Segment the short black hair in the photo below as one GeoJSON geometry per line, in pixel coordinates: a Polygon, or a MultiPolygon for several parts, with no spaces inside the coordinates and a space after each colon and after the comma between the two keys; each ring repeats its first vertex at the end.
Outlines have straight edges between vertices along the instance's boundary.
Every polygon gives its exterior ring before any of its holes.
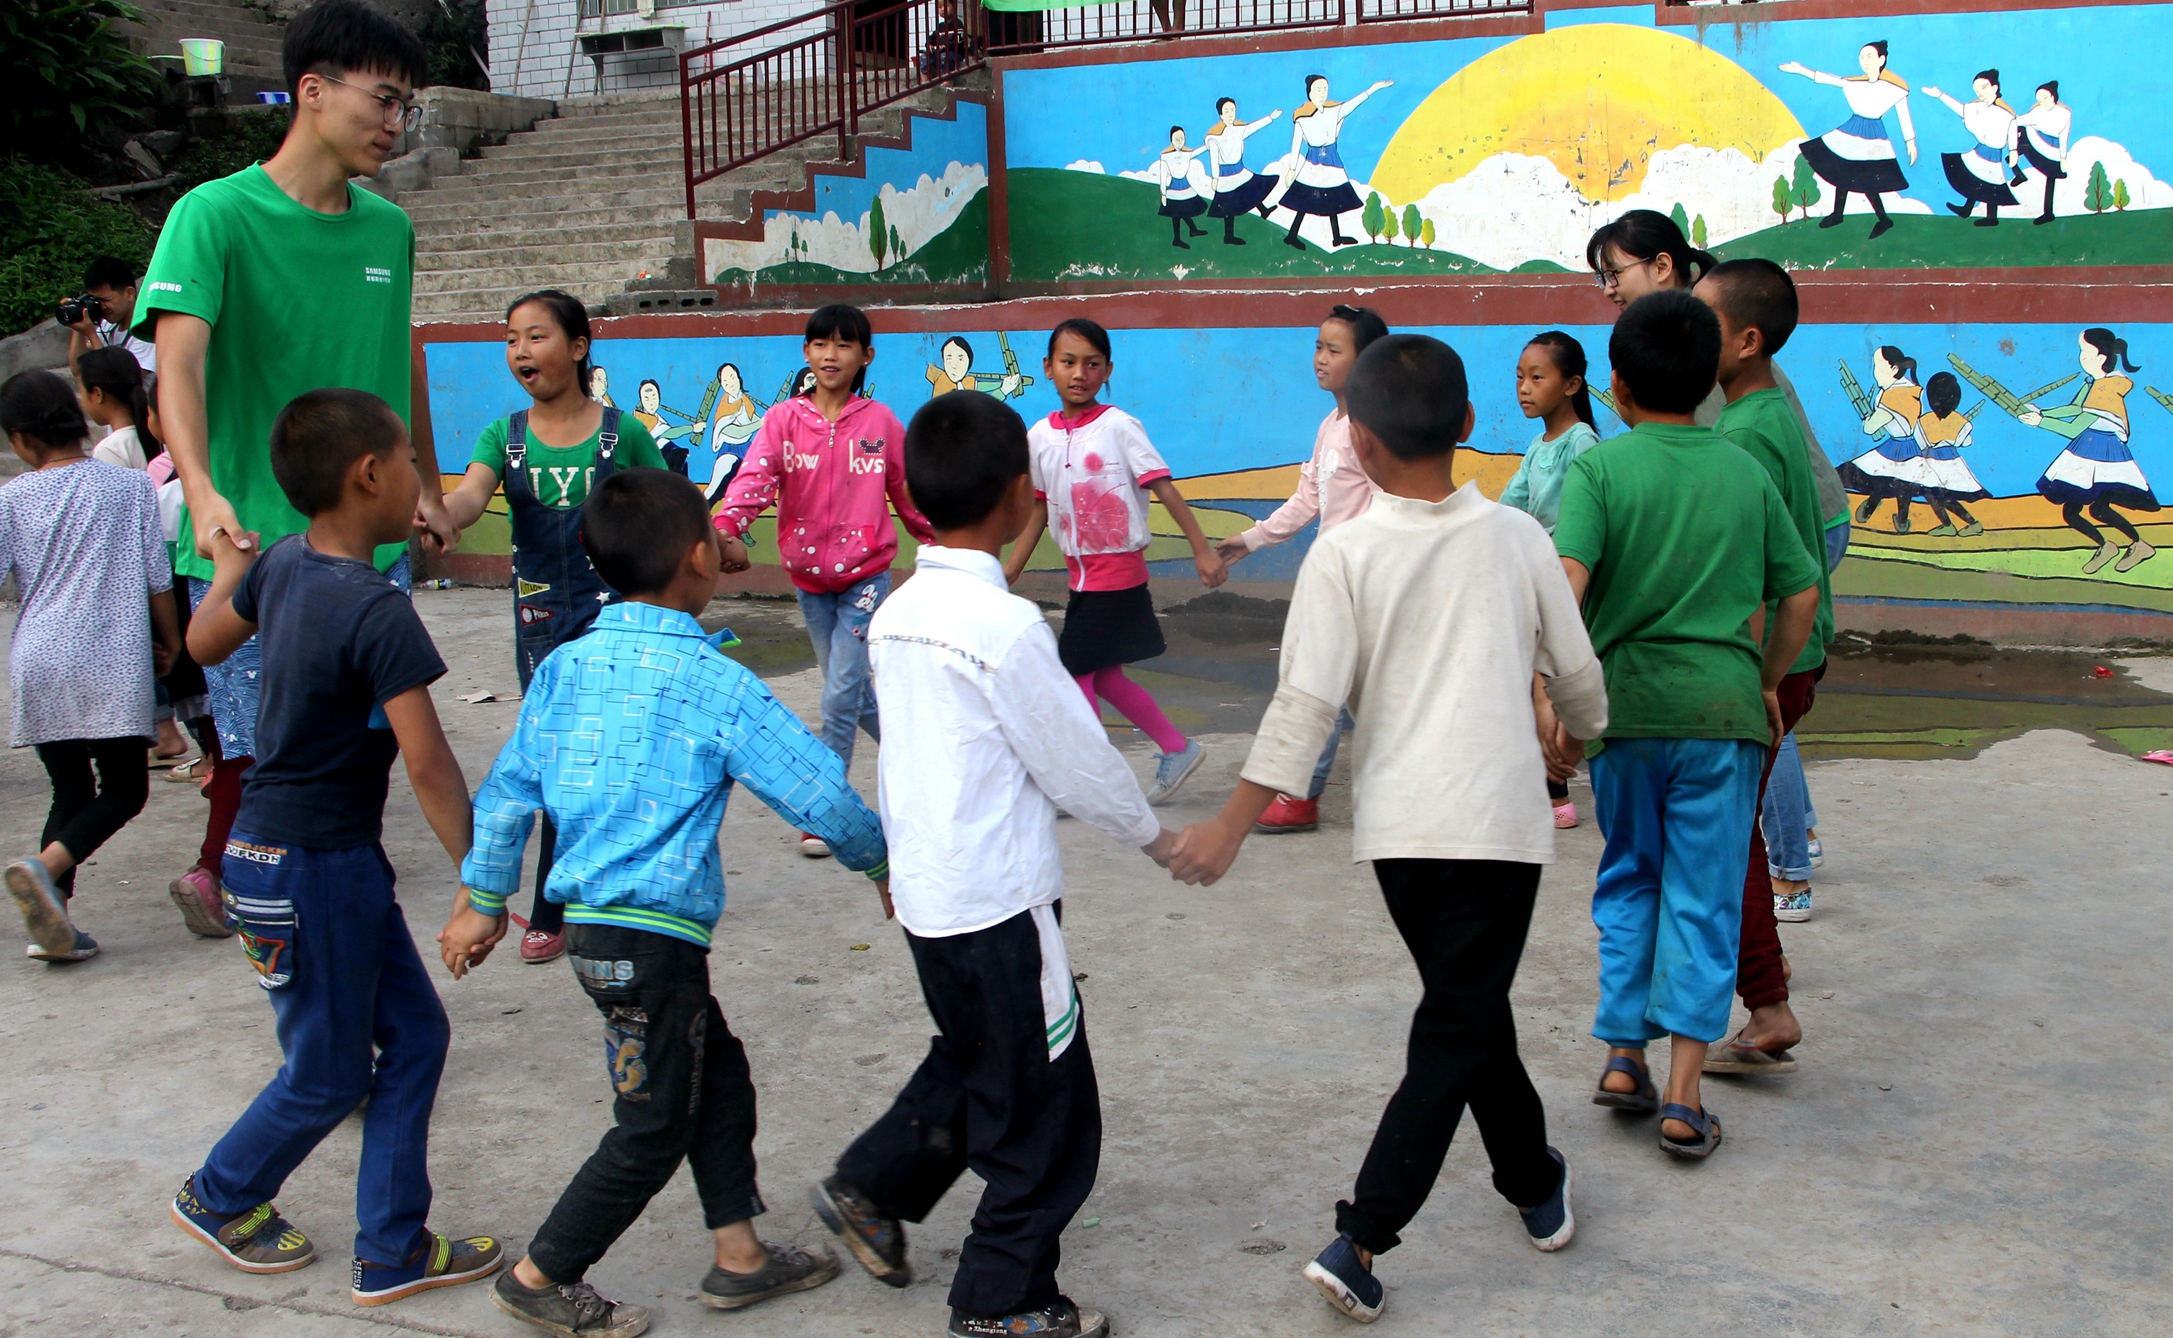
{"type": "Polygon", "coordinates": [[[1112,345],[1106,329],[1097,322],[1085,317],[1072,317],[1061,321],[1052,329],[1048,346],[1048,356],[1053,356],[1058,339],[1065,334],[1070,334],[1090,344],[1108,361],[1113,362],[1112,345]]]}
{"type": "Polygon", "coordinates": [[[386,402],[370,392],[346,388],[327,388],[306,392],[289,402],[276,417],[270,433],[270,460],[274,476],[291,504],[304,515],[313,517],[337,506],[343,495],[346,474],[353,462],[367,453],[388,458],[406,434],[405,424],[386,402]]]}
{"type": "Polygon", "coordinates": [[[1616,322],[1609,340],[1609,360],[1613,371],[1621,376],[1639,408],[1662,413],[1691,413],[1705,399],[1715,385],[1722,333],[1715,311],[1687,291],[1672,289],[1654,292],[1631,303],[1616,322]]]}
{"type": "Polygon", "coordinates": [[[135,266],[125,260],[110,256],[99,256],[88,263],[83,276],[83,288],[88,290],[106,287],[118,292],[137,286],[139,276],[135,266]]]}
{"type": "Polygon", "coordinates": [[[1714,305],[1736,329],[1757,328],[1762,334],[1766,356],[1777,354],[1787,342],[1799,322],[1799,302],[1796,286],[1786,270],[1768,258],[1743,258],[1721,263],[1707,277],[1716,284],[1714,305]]]}
{"type": "Polygon", "coordinates": [[[669,586],[689,550],[711,532],[710,510],[701,489],[684,477],[663,468],[633,467],[618,470],[596,485],[583,505],[579,537],[597,572],[608,586],[624,595],[652,594],[669,586]]]}
{"type": "Polygon", "coordinates": [[[395,20],[353,0],[320,0],[290,20],[282,42],[283,72],[290,95],[298,92],[300,78],[309,73],[337,76],[360,71],[397,75],[414,87],[424,82],[427,61],[424,47],[415,34],[395,20]]]}
{"type": "MultiPolygon", "coordinates": [[[[805,328],[803,343],[819,339],[858,344],[872,354],[873,346],[872,326],[864,311],[854,305],[838,303],[822,306],[811,313],[805,328]]],[[[865,365],[856,375],[851,387],[851,393],[858,394],[865,388],[866,370],[865,365]]],[[[809,391],[814,388],[811,381],[809,391]]]]}
{"type": "Polygon", "coordinates": [[[62,449],[83,442],[90,432],[75,391],[64,378],[51,371],[38,369],[19,372],[0,386],[0,430],[8,434],[20,433],[50,449],[62,449]]]}
{"type": "Polygon", "coordinates": [[[1951,372],[1942,371],[1934,374],[1926,381],[1924,389],[1925,402],[1932,415],[1942,418],[1955,412],[1959,407],[1962,396],[1959,381],[1951,372]]]}
{"type": "Polygon", "coordinates": [[[977,391],[955,391],[929,400],[913,415],[904,440],[905,481],[914,504],[937,530],[952,530],[975,524],[992,514],[1015,479],[1029,472],[1029,455],[1026,427],[1018,413],[997,399],[977,391]]]}
{"type": "Polygon", "coordinates": [[[1356,352],[1361,352],[1372,343],[1390,333],[1384,319],[1373,309],[1346,304],[1337,304],[1331,308],[1329,318],[1343,323],[1351,329],[1356,352]]]}
{"type": "Polygon", "coordinates": [[[1350,373],[1345,392],[1348,416],[1372,433],[1398,460],[1412,461],[1446,454],[1454,449],[1466,423],[1470,407],[1467,376],[1462,359],[1450,346],[1428,335],[1392,334],[1372,342],[1359,356],[1350,373]]]}

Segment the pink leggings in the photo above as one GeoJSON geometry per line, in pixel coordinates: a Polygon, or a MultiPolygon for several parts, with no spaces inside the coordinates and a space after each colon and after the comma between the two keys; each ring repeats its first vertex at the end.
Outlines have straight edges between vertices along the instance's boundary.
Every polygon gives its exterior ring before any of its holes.
{"type": "Polygon", "coordinates": [[[1087,675],[1076,675],[1075,681],[1086,695],[1090,708],[1098,713],[1097,696],[1117,709],[1122,716],[1143,731],[1162,753],[1180,752],[1186,745],[1186,737],[1173,726],[1146,689],[1130,680],[1120,666],[1111,666],[1087,675]]]}

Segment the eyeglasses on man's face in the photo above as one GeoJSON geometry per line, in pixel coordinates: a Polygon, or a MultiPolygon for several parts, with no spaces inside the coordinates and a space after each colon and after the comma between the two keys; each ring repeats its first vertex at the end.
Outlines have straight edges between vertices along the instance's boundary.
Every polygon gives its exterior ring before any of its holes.
{"type": "Polygon", "coordinates": [[[422,115],[422,108],[413,101],[391,94],[381,94],[357,84],[330,75],[320,74],[319,77],[329,82],[353,89],[378,102],[382,111],[384,124],[410,132],[418,128],[422,115]]]}

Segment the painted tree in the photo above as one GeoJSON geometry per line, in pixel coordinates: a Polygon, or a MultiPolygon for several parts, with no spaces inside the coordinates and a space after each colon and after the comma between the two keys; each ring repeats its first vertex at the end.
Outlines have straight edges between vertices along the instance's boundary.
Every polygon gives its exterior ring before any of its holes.
{"type": "Polygon", "coordinates": [[[1384,207],[1382,218],[1382,237],[1387,243],[1392,245],[1399,233],[1398,217],[1392,205],[1384,207]]]}
{"type": "Polygon", "coordinates": [[[1690,221],[1683,203],[1677,202],[1671,209],[1669,216],[1681,234],[1687,237],[1690,231],[1690,221]]]}
{"type": "Polygon", "coordinates": [[[1707,225],[1703,215],[1699,214],[1693,220],[1690,235],[1693,246],[1699,249],[1707,248],[1709,235],[1707,225]]]}
{"type": "Polygon", "coordinates": [[[2123,211],[2133,202],[2124,179],[2115,181],[2113,197],[2113,204],[2116,211],[2123,211]]]}
{"type": "Polygon", "coordinates": [[[1424,223],[1416,204],[1407,204],[1402,214],[1402,230],[1408,244],[1415,247],[1419,245],[1424,223]]]}
{"type": "Polygon", "coordinates": [[[1799,156],[1792,176],[1791,193],[1794,202],[1807,219],[1812,208],[1822,202],[1823,194],[1819,181],[1809,160],[1799,156]]]}
{"type": "Polygon", "coordinates": [[[1361,224],[1367,235],[1377,243],[1381,238],[1386,220],[1386,213],[1380,196],[1376,193],[1369,192],[1362,211],[1361,224]]]}
{"type": "Polygon", "coordinates": [[[2092,213],[2100,213],[2113,206],[2113,190],[2102,161],[2093,164],[2088,180],[2084,203],[2092,213]]]}
{"type": "Polygon", "coordinates": [[[906,257],[906,248],[894,224],[889,227],[889,248],[894,263],[901,261],[906,257]]]}
{"type": "Polygon", "coordinates": [[[1430,219],[1423,219],[1420,236],[1421,244],[1427,249],[1431,250],[1435,243],[1437,235],[1435,223],[1430,219]]]}
{"type": "Polygon", "coordinates": [[[882,270],[885,260],[889,238],[881,199],[879,195],[872,201],[867,235],[871,251],[878,271],[882,270]]]}
{"type": "Polygon", "coordinates": [[[1790,214],[1796,206],[1789,180],[1783,176],[1777,176],[1773,184],[1772,199],[1772,206],[1784,224],[1788,219],[1790,214]]]}

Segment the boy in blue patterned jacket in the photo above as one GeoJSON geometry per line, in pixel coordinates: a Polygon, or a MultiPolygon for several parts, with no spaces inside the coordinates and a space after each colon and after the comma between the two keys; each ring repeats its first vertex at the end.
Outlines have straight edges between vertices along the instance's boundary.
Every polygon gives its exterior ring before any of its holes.
{"type": "Polygon", "coordinates": [[[716,838],[733,781],[742,782],[795,827],[822,837],[846,867],[868,874],[889,913],[885,843],[879,820],[848,785],[841,762],[744,667],[724,656],[695,619],[714,591],[720,556],[703,497],[690,482],[661,470],[630,468],[598,484],[583,507],[582,539],[600,576],[626,600],[603,607],[590,633],[555,650],[536,670],[515,731],[474,800],[475,846],[461,869],[466,892],[440,939],[446,965],[458,978],[504,934],[506,898],[519,889],[522,853],[537,809],[548,811],[559,833],[547,895],[566,904],[568,960],[604,1018],[617,1122],[567,1188],[518,1265],[502,1274],[493,1296],[499,1310],[556,1334],[627,1338],[649,1327],[645,1310],[602,1299],[583,1277],[688,1158],[717,1251],[698,1298],[716,1309],[734,1309],[831,1280],[837,1261],[759,1240],[750,1220],[765,1210],[755,1184],[755,1096],[744,1051],[710,993],[706,952],[725,898],[716,838]]]}

